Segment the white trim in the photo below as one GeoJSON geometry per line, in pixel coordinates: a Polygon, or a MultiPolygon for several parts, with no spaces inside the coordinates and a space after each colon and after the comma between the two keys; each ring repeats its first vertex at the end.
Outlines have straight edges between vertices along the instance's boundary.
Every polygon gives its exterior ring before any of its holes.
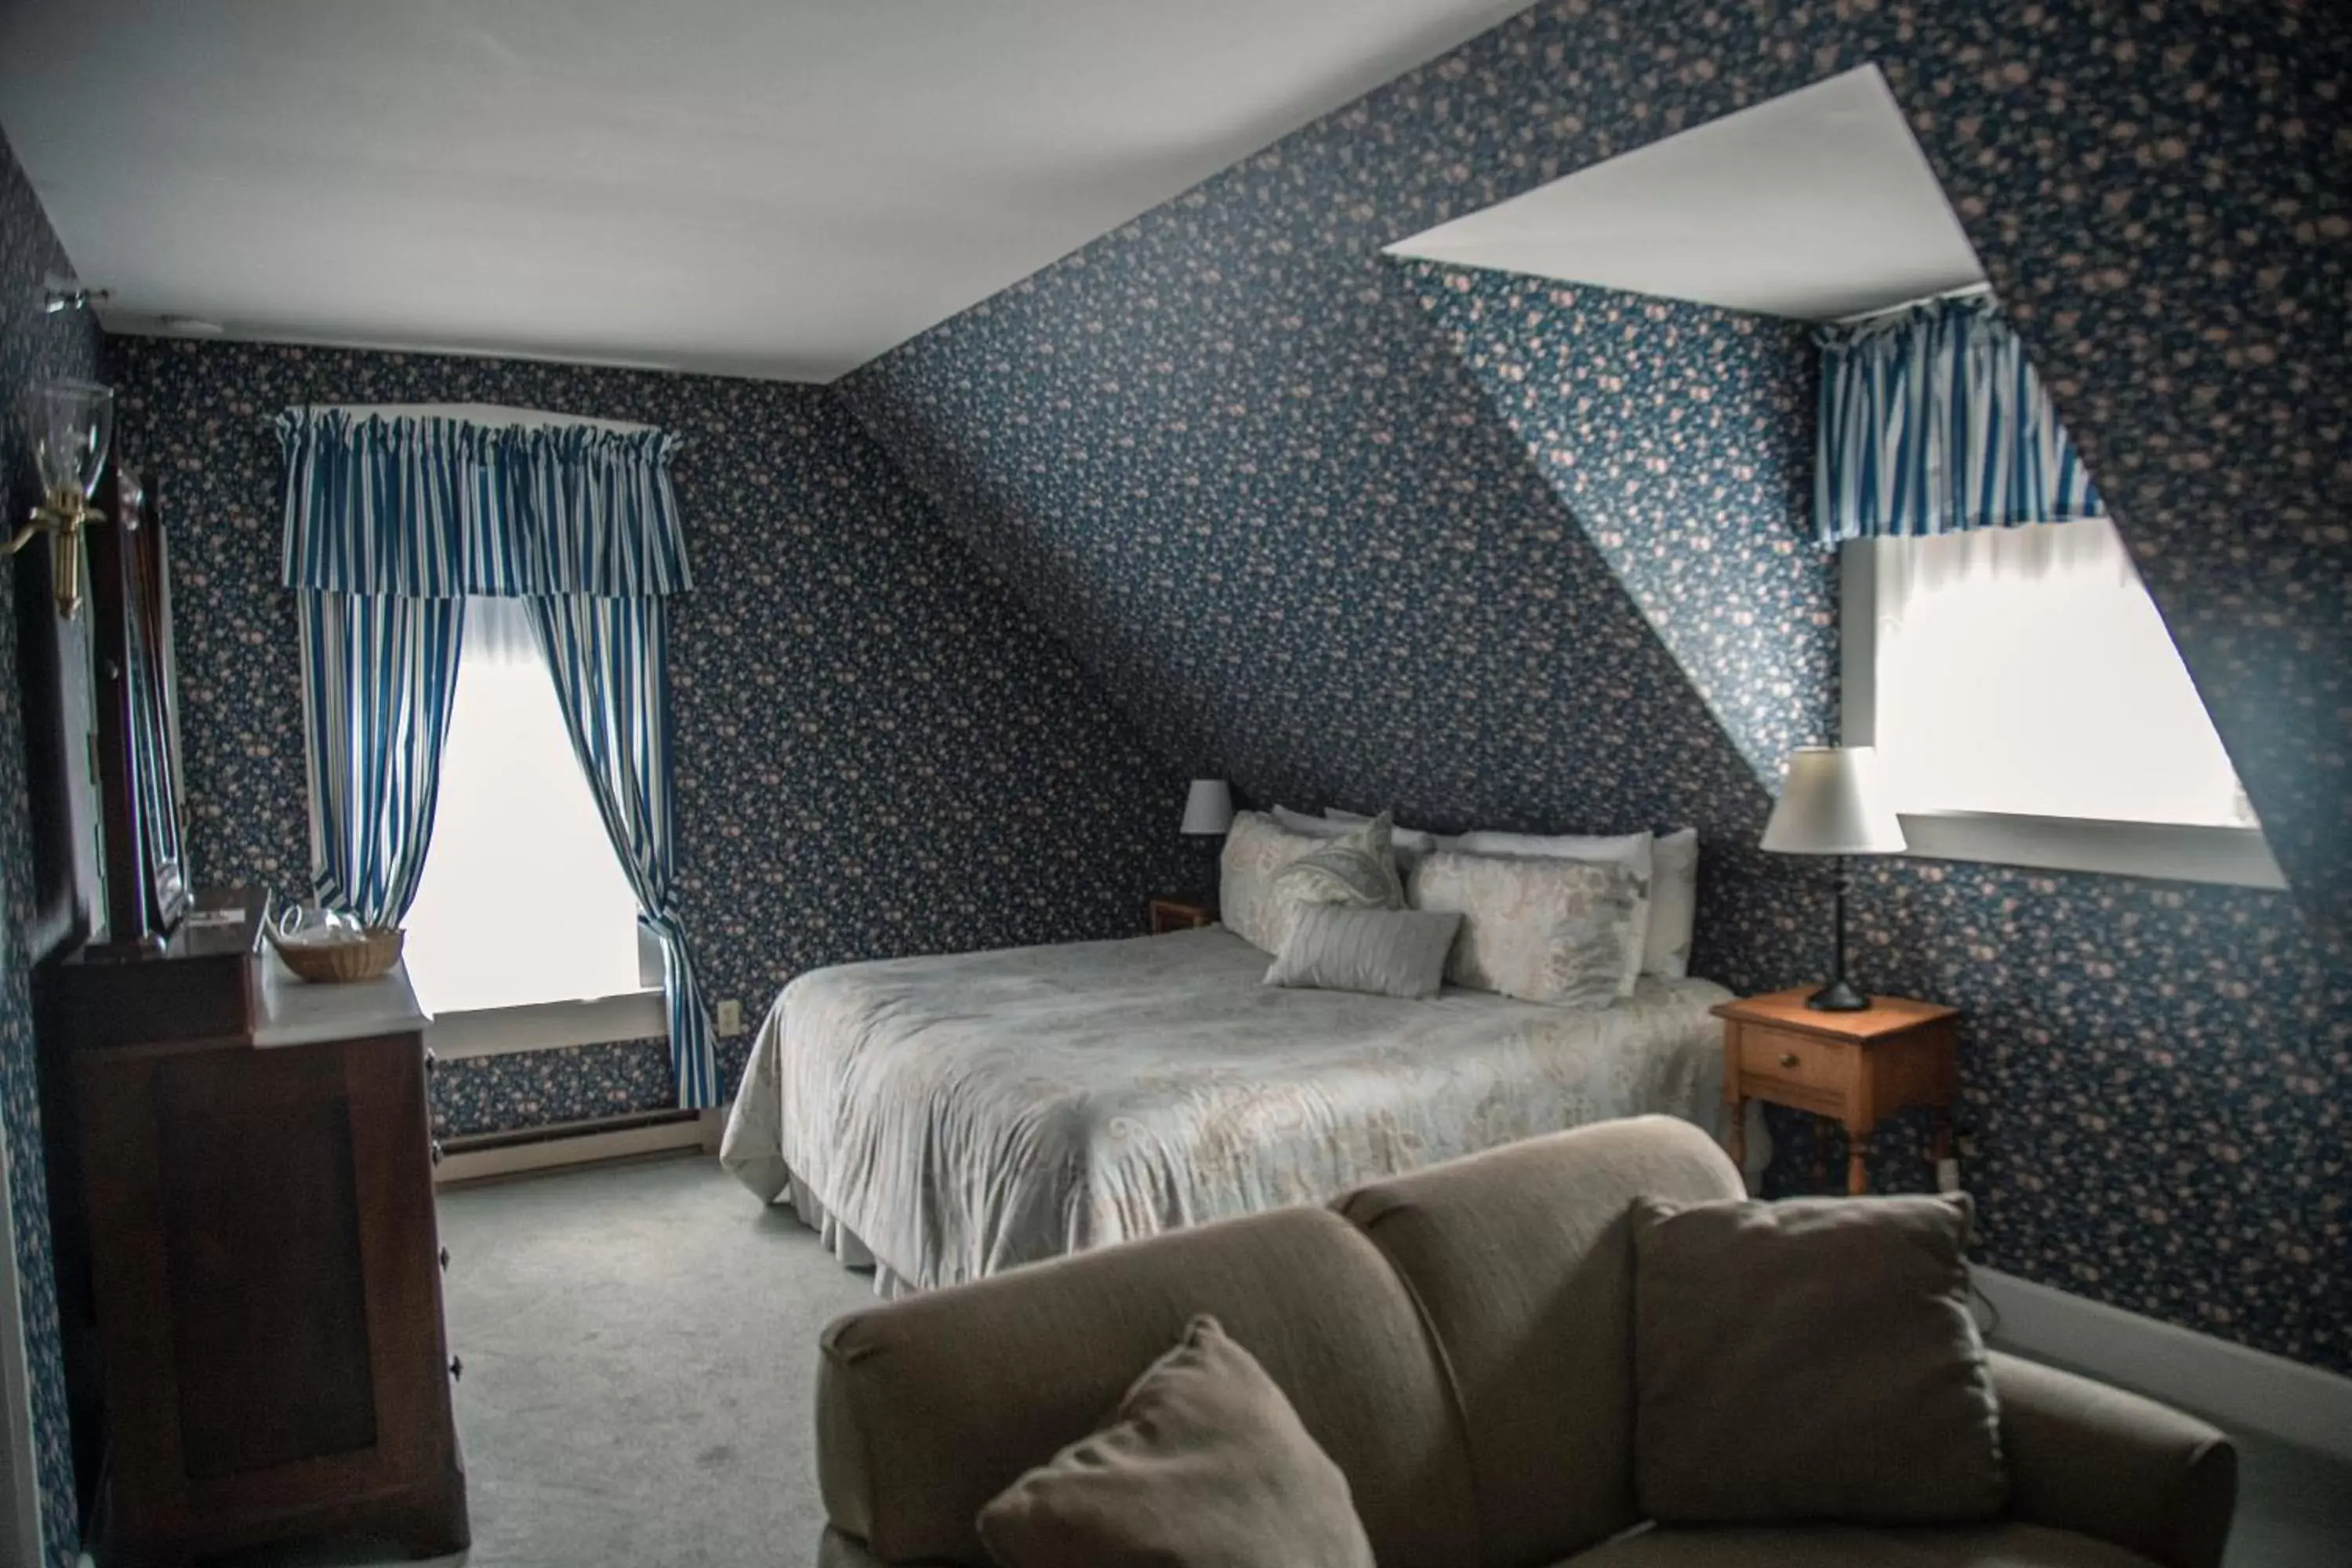
{"type": "Polygon", "coordinates": [[[438,1058],[454,1060],[606,1042],[664,1037],[668,1030],[663,991],[656,987],[609,997],[438,1014],[425,1033],[425,1044],[438,1058]]]}
{"type": "Polygon", "coordinates": [[[2052,1360],[2200,1414],[2228,1426],[2247,1428],[2347,1461],[2352,1461],[2352,1379],[1990,1269],[1972,1269],[1975,1284],[2000,1316],[1993,1343],[2032,1358],[2052,1360]]]}
{"type": "Polygon", "coordinates": [[[1900,813],[1910,856],[2195,881],[2284,890],[2288,883],[2258,828],[2110,821],[1984,813],[1900,813]]]}
{"type": "Polygon", "coordinates": [[[682,1120],[595,1131],[572,1131],[553,1127],[543,1130],[551,1135],[533,1141],[446,1152],[434,1172],[436,1187],[669,1152],[713,1153],[724,1123],[724,1110],[703,1110],[692,1121],[682,1120]]]}

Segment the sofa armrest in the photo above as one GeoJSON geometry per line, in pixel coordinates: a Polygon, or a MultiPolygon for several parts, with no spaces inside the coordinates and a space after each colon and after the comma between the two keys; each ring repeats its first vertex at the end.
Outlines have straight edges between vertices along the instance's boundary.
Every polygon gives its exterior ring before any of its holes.
{"type": "Polygon", "coordinates": [[[2020,1520],[2091,1534],[2175,1568],[2218,1568],[2229,1531],[2236,1495],[2236,1453],[2226,1435],[2210,1425],[2148,1399],[2082,1377],[1995,1352],[1988,1355],[2000,1405],[2000,1435],[2011,1483],[2011,1512],[2020,1520]]]}

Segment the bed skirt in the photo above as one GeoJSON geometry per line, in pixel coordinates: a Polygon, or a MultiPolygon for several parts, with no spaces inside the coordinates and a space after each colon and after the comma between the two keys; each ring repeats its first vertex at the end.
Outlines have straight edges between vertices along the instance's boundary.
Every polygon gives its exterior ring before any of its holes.
{"type": "MultiPolygon", "coordinates": [[[[856,1233],[839,1220],[804,1183],[779,1165],[777,1188],[771,1202],[785,1201],[800,1222],[818,1234],[824,1247],[845,1269],[872,1273],[875,1295],[887,1300],[918,1293],[919,1289],[877,1258],[856,1233]]],[[[1763,1170],[1770,1162],[1772,1144],[1759,1101],[1750,1101],[1746,1109],[1748,1159],[1745,1174],[1750,1192],[1761,1192],[1763,1170]]],[[[1721,1107],[1717,1100],[1716,1124],[1706,1130],[1720,1138],[1721,1107]]]]}
{"type": "Polygon", "coordinates": [[[788,1197],[791,1210],[802,1223],[818,1234],[824,1247],[845,1268],[872,1272],[875,1294],[887,1300],[916,1293],[916,1289],[879,1260],[851,1229],[840,1222],[803,1182],[787,1173],[779,1197],[788,1197]]]}

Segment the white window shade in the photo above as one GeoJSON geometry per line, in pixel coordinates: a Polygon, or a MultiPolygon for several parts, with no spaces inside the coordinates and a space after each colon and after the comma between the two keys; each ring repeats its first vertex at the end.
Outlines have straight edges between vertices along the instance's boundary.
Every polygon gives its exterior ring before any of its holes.
{"type": "Polygon", "coordinates": [[[468,602],[464,643],[431,845],[417,897],[406,920],[408,966],[422,1000],[436,1014],[593,999],[642,990],[635,905],[568,737],[546,666],[520,601],[478,597],[468,602]]]}
{"type": "Polygon", "coordinates": [[[1902,811],[1960,810],[2137,822],[2251,827],[2255,820],[2224,750],[2158,614],[2113,528],[2105,519],[1876,542],[1876,743],[1887,788],[1902,811]]]}
{"type": "Polygon", "coordinates": [[[1920,853],[2276,885],[2252,808],[2183,662],[2111,522],[2094,520],[1846,544],[1847,743],[1875,745],[1885,789],[1920,853]]]}

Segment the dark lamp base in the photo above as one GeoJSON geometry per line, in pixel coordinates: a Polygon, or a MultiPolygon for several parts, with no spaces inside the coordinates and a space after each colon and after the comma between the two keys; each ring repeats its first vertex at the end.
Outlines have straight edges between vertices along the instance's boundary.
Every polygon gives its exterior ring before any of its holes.
{"type": "Polygon", "coordinates": [[[1841,976],[1807,998],[1805,1005],[1810,1009],[1829,1012],[1855,1012],[1866,1010],[1871,1006],[1870,998],[1857,990],[1841,976]]]}

